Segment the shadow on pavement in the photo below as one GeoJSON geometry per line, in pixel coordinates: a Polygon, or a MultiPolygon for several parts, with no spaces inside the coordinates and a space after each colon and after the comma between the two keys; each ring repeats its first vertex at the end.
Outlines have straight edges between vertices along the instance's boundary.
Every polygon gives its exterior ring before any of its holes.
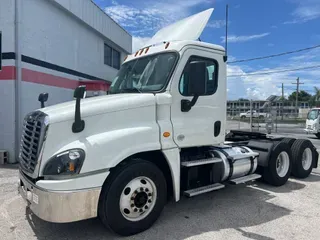
{"type": "Polygon", "coordinates": [[[309,175],[310,176],[304,179],[302,179],[302,181],[309,182],[320,182],[320,174],[318,173],[312,173],[309,175]]]}
{"type": "MultiPolygon", "coordinates": [[[[229,228],[237,229],[242,235],[252,239],[267,240],[271,238],[239,229],[266,223],[290,214],[290,210],[269,202],[274,196],[268,192],[243,185],[237,186],[229,186],[219,191],[189,199],[184,198],[178,203],[169,202],[164,210],[162,215],[155,225],[148,230],[137,235],[122,239],[182,239],[208,232],[216,231],[229,228]]],[[[98,219],[88,220],[74,223],[64,224],[55,224],[42,221],[27,209],[26,214],[27,219],[34,232],[35,236],[40,240],[73,239],[89,239],[93,240],[112,239],[119,239],[119,237],[113,234],[102,225],[98,219]]],[[[285,191],[295,190],[304,186],[289,183],[285,191]]],[[[260,185],[264,188],[266,185],[260,185]]]]}
{"type": "Polygon", "coordinates": [[[17,163],[15,164],[7,164],[1,165],[0,163],[0,169],[19,169],[19,164],[17,163]]]}
{"type": "Polygon", "coordinates": [[[250,239],[259,240],[275,240],[272,238],[268,237],[254,233],[248,232],[241,229],[235,229],[243,235],[241,236],[243,236],[250,239]]]}

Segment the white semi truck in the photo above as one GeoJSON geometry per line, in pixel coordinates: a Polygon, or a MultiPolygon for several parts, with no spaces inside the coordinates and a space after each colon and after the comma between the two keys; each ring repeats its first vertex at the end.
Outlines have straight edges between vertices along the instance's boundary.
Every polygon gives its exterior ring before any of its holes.
{"type": "Polygon", "coordinates": [[[318,165],[318,153],[310,141],[293,139],[269,138],[265,134],[233,131],[226,136],[226,64],[227,58],[223,47],[203,42],[198,39],[214,9],[210,9],[173,24],[159,31],[144,48],[127,57],[113,82],[108,95],[84,99],[85,89],[79,86],[73,94],[77,100],[39,109],[25,116],[20,154],[20,174],[19,191],[34,214],[49,222],[64,223],[99,217],[105,225],[115,232],[122,235],[132,235],[148,229],[156,221],[168,199],[172,198],[177,202],[182,195],[190,197],[220,189],[230,184],[237,184],[261,178],[264,181],[274,186],[280,186],[286,183],[291,174],[304,179],[318,165]]]}

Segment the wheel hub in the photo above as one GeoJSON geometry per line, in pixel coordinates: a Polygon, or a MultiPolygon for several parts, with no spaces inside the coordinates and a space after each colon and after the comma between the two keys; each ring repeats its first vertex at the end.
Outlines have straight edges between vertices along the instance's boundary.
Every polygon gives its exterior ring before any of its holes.
{"type": "Polygon", "coordinates": [[[141,220],[147,216],[152,210],[155,204],[157,194],[156,187],[153,181],[146,177],[139,177],[130,181],[126,186],[122,192],[120,199],[120,210],[123,216],[128,220],[133,221],[137,221],[141,220]]]}
{"type": "Polygon", "coordinates": [[[312,164],[312,152],[310,148],[306,148],[303,153],[302,156],[302,165],[303,169],[307,171],[308,170],[309,170],[312,164]]]}
{"type": "Polygon", "coordinates": [[[286,175],[289,170],[290,161],[289,156],[287,153],[288,152],[282,151],[278,156],[276,163],[276,169],[278,176],[282,177],[286,176],[286,175]]]}

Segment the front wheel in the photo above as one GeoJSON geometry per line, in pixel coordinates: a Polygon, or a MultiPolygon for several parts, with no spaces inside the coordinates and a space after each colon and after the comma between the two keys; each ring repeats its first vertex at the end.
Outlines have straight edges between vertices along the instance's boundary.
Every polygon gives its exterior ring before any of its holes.
{"type": "Polygon", "coordinates": [[[263,179],[268,183],[274,186],[280,186],[284,185],[287,181],[291,173],[292,165],[292,155],[290,147],[287,143],[283,142],[279,142],[274,144],[274,146],[272,150],[271,155],[269,159],[268,165],[265,169],[264,167],[263,175],[263,179]]]}
{"type": "Polygon", "coordinates": [[[103,187],[99,204],[99,216],[105,226],[109,227],[111,230],[120,235],[127,236],[141,232],[151,227],[160,215],[166,202],[167,196],[167,189],[165,177],[158,167],[147,161],[140,159],[133,159],[128,163],[117,169],[112,174],[103,187]]]}

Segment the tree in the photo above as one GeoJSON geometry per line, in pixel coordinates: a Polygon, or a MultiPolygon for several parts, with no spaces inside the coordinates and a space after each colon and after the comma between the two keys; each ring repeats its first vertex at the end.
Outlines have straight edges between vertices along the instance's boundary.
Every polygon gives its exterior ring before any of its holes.
{"type": "MultiPolygon", "coordinates": [[[[304,101],[308,102],[312,100],[312,95],[308,93],[307,92],[302,90],[303,91],[299,91],[298,97],[298,101],[304,101]]],[[[289,94],[288,100],[291,101],[296,101],[296,91],[294,92],[290,95],[289,94]]]]}
{"type": "Polygon", "coordinates": [[[314,87],[315,95],[315,101],[320,101],[320,88],[316,87],[314,87]]]}

